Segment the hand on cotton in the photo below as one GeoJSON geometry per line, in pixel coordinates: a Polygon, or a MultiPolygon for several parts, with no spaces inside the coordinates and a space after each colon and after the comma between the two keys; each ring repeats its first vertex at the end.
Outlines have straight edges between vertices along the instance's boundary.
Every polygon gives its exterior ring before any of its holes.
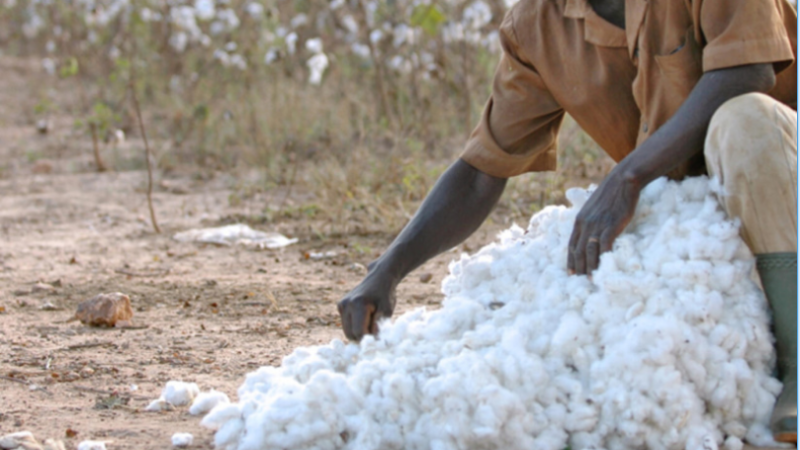
{"type": "Polygon", "coordinates": [[[639,198],[640,188],[636,183],[612,172],[592,194],[577,215],[575,223],[568,247],[568,271],[572,274],[590,274],[598,267],[601,254],[612,249],[613,242],[622,232],[632,218],[639,198]]]}
{"type": "Polygon", "coordinates": [[[344,297],[337,305],[342,322],[342,327],[347,338],[352,341],[359,341],[367,334],[376,334],[378,330],[377,322],[381,319],[391,317],[395,304],[394,284],[385,280],[373,272],[366,277],[361,283],[344,297]]]}

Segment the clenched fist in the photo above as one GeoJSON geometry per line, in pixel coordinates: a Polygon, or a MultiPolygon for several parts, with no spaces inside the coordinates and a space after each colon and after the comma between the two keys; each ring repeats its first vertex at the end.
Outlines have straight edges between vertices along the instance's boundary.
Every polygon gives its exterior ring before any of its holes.
{"type": "Polygon", "coordinates": [[[395,306],[395,284],[374,274],[370,274],[355,288],[344,297],[338,304],[338,310],[341,317],[343,329],[347,338],[353,341],[360,341],[365,334],[376,334],[378,330],[377,323],[380,319],[391,317],[395,306]]]}

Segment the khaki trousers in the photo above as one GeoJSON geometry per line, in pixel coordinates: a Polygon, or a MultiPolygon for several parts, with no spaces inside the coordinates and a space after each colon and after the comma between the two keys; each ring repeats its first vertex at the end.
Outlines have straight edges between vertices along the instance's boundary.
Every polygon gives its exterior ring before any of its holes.
{"type": "Polygon", "coordinates": [[[754,254],[797,251],[797,112],[768,96],[761,94],[747,94],[732,99],[723,104],[713,116],[708,129],[704,150],[707,168],[710,176],[718,178],[723,189],[720,200],[729,217],[738,217],[741,221],[741,235],[754,254]]]}

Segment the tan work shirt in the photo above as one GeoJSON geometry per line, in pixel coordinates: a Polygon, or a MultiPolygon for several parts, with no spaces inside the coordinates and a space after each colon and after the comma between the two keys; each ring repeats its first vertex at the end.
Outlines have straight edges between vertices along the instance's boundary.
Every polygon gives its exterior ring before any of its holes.
{"type": "MultiPolygon", "coordinates": [[[[503,178],[529,172],[556,169],[557,136],[564,114],[568,113],[614,160],[620,161],[666,122],[686,99],[704,72],[747,64],[774,63],[778,82],[769,95],[796,109],[796,11],[784,0],[626,0],[626,30],[619,28],[597,15],[586,0],[522,0],[509,11],[500,27],[500,38],[504,52],[496,72],[492,92],[480,122],[468,142],[461,158],[484,173],[503,178]]],[[[701,154],[700,166],[688,163],[669,175],[676,177],[703,171],[701,154]]]]}

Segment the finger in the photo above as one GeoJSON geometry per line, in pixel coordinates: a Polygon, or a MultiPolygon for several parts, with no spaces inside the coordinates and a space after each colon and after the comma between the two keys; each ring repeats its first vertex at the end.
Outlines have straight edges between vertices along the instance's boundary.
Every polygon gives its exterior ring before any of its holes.
{"type": "Polygon", "coordinates": [[[356,340],[354,335],[352,333],[352,328],[351,324],[352,322],[349,308],[345,308],[344,306],[340,304],[340,314],[342,321],[342,328],[348,340],[356,340]]]}
{"type": "Polygon", "coordinates": [[[380,311],[376,311],[372,316],[370,321],[369,328],[369,333],[377,336],[379,329],[378,324],[379,320],[383,318],[384,316],[380,311]]]}
{"type": "Polygon", "coordinates": [[[588,238],[582,235],[575,249],[574,254],[575,273],[581,275],[586,275],[586,247],[588,238]]]}
{"type": "Polygon", "coordinates": [[[602,254],[611,251],[613,248],[613,244],[616,238],[617,234],[612,230],[605,230],[602,234],[600,238],[600,254],[602,254]]]}
{"type": "Polygon", "coordinates": [[[366,334],[376,334],[377,330],[377,325],[378,315],[375,306],[371,304],[367,304],[365,307],[366,312],[366,316],[361,329],[362,333],[362,337],[366,334]]]}
{"type": "Polygon", "coordinates": [[[586,247],[586,267],[587,273],[591,274],[595,270],[596,270],[599,264],[600,246],[600,242],[599,238],[595,237],[591,237],[587,240],[586,247]]]}
{"type": "Polygon", "coordinates": [[[353,337],[352,339],[359,342],[363,337],[365,333],[365,324],[368,323],[369,318],[366,309],[363,305],[359,305],[351,308],[351,316],[350,329],[353,337]]]}
{"type": "Polygon", "coordinates": [[[369,333],[372,326],[371,322],[375,313],[375,306],[368,304],[364,305],[360,305],[353,310],[352,316],[351,329],[356,340],[359,341],[364,337],[364,335],[369,333]]]}

